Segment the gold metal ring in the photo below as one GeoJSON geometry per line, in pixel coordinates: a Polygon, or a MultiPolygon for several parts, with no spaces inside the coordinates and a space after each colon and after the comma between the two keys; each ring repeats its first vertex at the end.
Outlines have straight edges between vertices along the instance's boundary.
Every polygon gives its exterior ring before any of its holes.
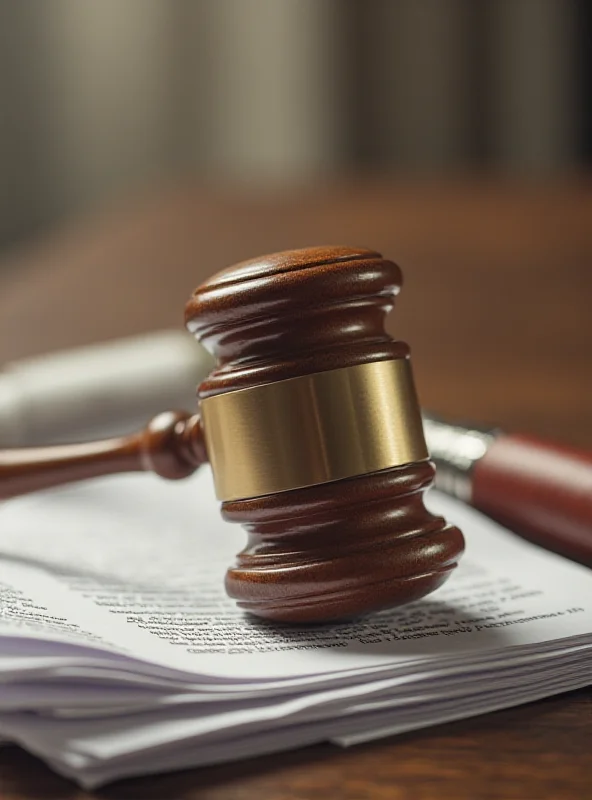
{"type": "Polygon", "coordinates": [[[407,358],[370,363],[312,374],[209,397],[201,402],[201,411],[207,449],[213,472],[217,497],[223,501],[251,498],[347,478],[426,459],[428,455],[410,365],[407,358]]]}

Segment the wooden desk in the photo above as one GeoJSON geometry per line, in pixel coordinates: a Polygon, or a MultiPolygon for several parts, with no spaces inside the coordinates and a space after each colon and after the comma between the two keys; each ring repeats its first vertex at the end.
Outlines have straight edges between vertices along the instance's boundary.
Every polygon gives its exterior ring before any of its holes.
{"type": "MultiPolygon", "coordinates": [[[[423,405],[445,415],[487,421],[592,447],[592,187],[585,185],[391,185],[368,183],[286,193],[216,193],[189,186],[163,193],[77,225],[7,260],[0,279],[0,360],[182,323],[183,304],[194,287],[208,274],[236,260],[281,249],[323,243],[359,244],[378,249],[401,264],[407,281],[391,320],[392,332],[411,343],[417,383],[423,405]]],[[[120,783],[94,794],[82,792],[15,747],[0,751],[0,796],[5,800],[49,798],[182,798],[282,800],[322,798],[448,798],[456,800],[490,798],[579,800],[592,796],[592,692],[580,691],[531,705],[343,751],[328,745],[236,764],[120,783]]]]}

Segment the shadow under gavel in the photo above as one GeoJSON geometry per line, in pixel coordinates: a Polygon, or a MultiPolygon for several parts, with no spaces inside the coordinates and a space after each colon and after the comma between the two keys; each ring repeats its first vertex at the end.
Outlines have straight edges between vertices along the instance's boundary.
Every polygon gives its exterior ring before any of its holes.
{"type": "Polygon", "coordinates": [[[226,576],[226,590],[248,613],[286,622],[320,622],[344,618],[417,600],[440,586],[455,567],[464,547],[461,531],[426,510],[422,494],[432,484],[434,472],[425,443],[406,344],[393,341],[384,329],[384,318],[401,286],[400,268],[373,251],[336,247],[288,251],[248,261],[220,272],[196,290],[186,306],[186,326],[217,359],[217,365],[198,388],[199,414],[165,412],[154,418],[144,430],[131,436],[81,444],[0,451],[0,499],[113,473],[147,470],[169,479],[185,478],[209,460],[224,518],[244,525],[249,541],[226,576]]]}

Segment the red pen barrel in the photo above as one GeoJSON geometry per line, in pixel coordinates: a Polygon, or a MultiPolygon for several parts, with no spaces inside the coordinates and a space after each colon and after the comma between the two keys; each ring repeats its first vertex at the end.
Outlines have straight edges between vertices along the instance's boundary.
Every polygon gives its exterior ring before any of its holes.
{"type": "Polygon", "coordinates": [[[472,478],[472,504],[491,517],[536,543],[588,565],[592,565],[592,453],[564,446],[540,441],[533,437],[501,434],[491,445],[484,456],[475,465],[472,478]]]}

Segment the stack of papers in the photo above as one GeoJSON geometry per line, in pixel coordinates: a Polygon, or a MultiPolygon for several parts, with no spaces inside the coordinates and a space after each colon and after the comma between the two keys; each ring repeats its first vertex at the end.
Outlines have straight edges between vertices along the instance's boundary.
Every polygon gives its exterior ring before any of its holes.
{"type": "Polygon", "coordinates": [[[223,593],[223,573],[245,541],[244,531],[221,521],[207,469],[194,478],[172,485],[146,475],[117,477],[10,501],[0,506],[0,739],[20,744],[87,788],[121,777],[228,761],[329,740],[343,746],[520,704],[592,682],[592,572],[528,544],[457,501],[431,492],[427,504],[463,529],[468,549],[460,567],[443,588],[429,597],[396,610],[327,626],[289,627],[245,617],[223,593]]]}

